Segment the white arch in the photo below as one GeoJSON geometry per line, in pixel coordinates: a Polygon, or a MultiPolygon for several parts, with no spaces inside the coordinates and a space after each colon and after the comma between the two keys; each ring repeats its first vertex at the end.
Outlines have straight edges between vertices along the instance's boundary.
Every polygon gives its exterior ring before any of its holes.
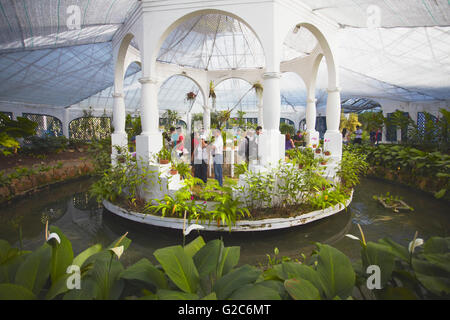
{"type": "Polygon", "coordinates": [[[165,29],[160,36],[154,49],[151,56],[151,63],[153,66],[156,62],[157,57],[164,42],[171,32],[184,22],[189,20],[197,16],[207,14],[220,14],[228,16],[233,18],[245,24],[252,32],[258,40],[262,48],[265,57],[265,48],[262,41],[258,34],[249,22],[248,22],[237,13],[233,13],[231,10],[226,10],[228,11],[211,8],[207,9],[197,10],[185,12],[174,18],[173,22],[168,26],[165,29]]]}
{"type": "Polygon", "coordinates": [[[165,78],[161,83],[159,90],[160,90],[163,85],[170,79],[173,77],[177,76],[181,76],[186,78],[190,80],[195,83],[196,86],[198,87],[203,99],[204,104],[207,100],[207,97],[205,92],[200,83],[193,77],[189,75],[181,73],[173,73],[165,78]]]}

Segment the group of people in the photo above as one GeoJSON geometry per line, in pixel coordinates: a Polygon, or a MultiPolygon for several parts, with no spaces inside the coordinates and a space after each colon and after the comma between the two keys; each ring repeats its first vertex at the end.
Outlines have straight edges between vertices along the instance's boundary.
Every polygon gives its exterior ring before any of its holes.
{"type": "MultiPolygon", "coordinates": [[[[379,127],[376,131],[371,131],[370,134],[370,140],[372,144],[378,144],[382,139],[382,131],[379,127]]],[[[356,125],[355,138],[353,141],[354,144],[360,144],[362,143],[362,139],[363,131],[361,127],[356,125]]],[[[345,128],[344,128],[342,132],[343,142],[344,144],[348,144],[350,141],[350,131],[345,128]]]]}
{"type": "Polygon", "coordinates": [[[193,139],[193,151],[191,157],[191,159],[194,164],[194,176],[200,179],[205,183],[207,182],[207,171],[209,158],[209,154],[211,154],[213,158],[214,175],[220,186],[223,186],[223,148],[224,144],[221,131],[218,128],[213,131],[213,141],[208,141],[205,134],[196,132],[193,139]]]}
{"type": "Polygon", "coordinates": [[[181,127],[171,127],[169,130],[169,134],[165,136],[168,144],[173,151],[174,148],[176,152],[178,156],[178,157],[182,157],[186,152],[185,145],[185,138],[182,131],[181,127]]]}
{"type": "MultiPolygon", "coordinates": [[[[197,132],[193,134],[192,145],[192,153],[191,160],[194,165],[194,176],[200,179],[206,183],[208,174],[207,174],[209,157],[211,155],[213,159],[214,176],[220,186],[223,186],[223,163],[224,165],[223,152],[224,142],[222,136],[222,132],[218,129],[214,129],[213,132],[212,141],[208,141],[206,134],[197,132]]],[[[248,131],[242,139],[240,132],[237,137],[238,137],[240,142],[238,149],[238,155],[244,158],[247,163],[258,158],[258,143],[259,137],[262,131],[262,127],[258,126],[255,132],[248,131]]]]}
{"type": "Polygon", "coordinates": [[[291,149],[295,148],[295,142],[303,141],[302,140],[302,136],[301,131],[297,131],[297,132],[292,139],[291,136],[288,132],[285,136],[285,151],[291,150],[291,149]]]}

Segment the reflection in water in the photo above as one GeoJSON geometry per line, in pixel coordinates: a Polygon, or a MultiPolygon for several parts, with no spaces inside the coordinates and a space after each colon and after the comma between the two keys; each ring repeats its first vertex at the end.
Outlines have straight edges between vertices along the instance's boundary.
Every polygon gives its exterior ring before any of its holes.
{"type": "MultiPolygon", "coordinates": [[[[241,264],[248,263],[255,264],[267,262],[266,254],[272,254],[275,247],[279,248],[281,256],[299,257],[300,253],[309,254],[314,248],[314,243],[319,242],[331,244],[341,250],[352,258],[358,258],[360,250],[359,243],[343,236],[348,233],[359,235],[356,223],[361,225],[368,240],[375,240],[385,237],[390,237],[403,244],[407,244],[417,230],[422,238],[426,239],[433,235],[449,236],[450,219],[447,213],[448,203],[436,200],[432,197],[410,189],[375,180],[364,179],[355,191],[353,201],[349,209],[331,217],[302,226],[289,229],[264,232],[238,233],[215,233],[201,232],[206,241],[222,237],[227,246],[241,246],[241,264]],[[415,208],[414,212],[394,213],[381,207],[377,202],[372,199],[373,195],[384,194],[388,191],[399,196],[415,208]]],[[[24,249],[33,249],[43,244],[44,230],[41,220],[43,215],[49,217],[50,224],[58,226],[72,242],[75,253],[80,252],[90,245],[100,243],[106,246],[128,231],[132,244],[123,257],[125,264],[133,263],[144,256],[155,262],[153,255],[154,250],[166,246],[182,244],[181,231],[149,226],[125,220],[106,211],[90,197],[87,191],[94,180],[90,179],[61,185],[17,201],[11,205],[0,210],[0,237],[19,246],[19,239],[22,235],[24,249]]],[[[193,240],[199,233],[194,232],[187,237],[187,241],[193,240]]]]}

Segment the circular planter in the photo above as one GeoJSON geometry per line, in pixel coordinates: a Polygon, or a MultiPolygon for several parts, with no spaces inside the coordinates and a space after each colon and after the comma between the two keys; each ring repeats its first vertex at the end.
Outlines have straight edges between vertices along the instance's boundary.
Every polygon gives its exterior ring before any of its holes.
{"type": "Polygon", "coordinates": [[[160,162],[158,163],[163,164],[169,164],[170,161],[168,160],[163,159],[158,161],[160,162]]]}
{"type": "MultiPolygon", "coordinates": [[[[352,200],[353,192],[347,201],[345,207],[341,204],[321,210],[318,210],[294,217],[286,218],[276,218],[257,220],[242,220],[235,223],[237,224],[231,227],[231,232],[241,232],[264,231],[289,228],[306,224],[335,214],[343,210],[348,207],[352,200]]],[[[137,212],[129,211],[111,203],[104,199],[103,204],[106,209],[114,214],[129,220],[141,223],[160,227],[164,227],[174,229],[183,230],[184,220],[180,218],[162,217],[149,214],[144,214],[137,212]]],[[[213,220],[209,225],[208,222],[203,223],[199,222],[198,224],[204,227],[203,231],[224,232],[230,232],[229,226],[218,226],[213,220]]],[[[186,220],[186,228],[189,226],[186,220]]],[[[191,225],[195,223],[191,220],[191,225]]]]}
{"type": "Polygon", "coordinates": [[[176,170],[170,170],[170,174],[173,175],[179,174],[178,173],[178,171],[176,170]]]}

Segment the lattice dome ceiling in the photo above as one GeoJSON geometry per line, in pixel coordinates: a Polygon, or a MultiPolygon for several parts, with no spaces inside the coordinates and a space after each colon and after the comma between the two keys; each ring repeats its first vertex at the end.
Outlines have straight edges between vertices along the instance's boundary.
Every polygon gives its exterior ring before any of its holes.
{"type": "MultiPolygon", "coordinates": [[[[112,108],[113,67],[111,39],[137,6],[138,0],[0,0],[0,100],[66,107],[72,105],[84,107],[112,108]],[[67,23],[67,10],[72,4],[80,7],[81,29],[69,29],[67,23]]],[[[370,99],[385,98],[402,101],[450,100],[450,4],[448,0],[301,0],[314,11],[335,21],[341,26],[337,51],[340,62],[340,74],[343,100],[363,98],[370,99]],[[380,15],[378,28],[369,28],[369,23],[377,11],[380,15]]],[[[261,68],[265,65],[263,51],[257,38],[242,21],[219,14],[204,14],[193,18],[174,29],[166,39],[158,56],[158,61],[209,70],[261,68]]],[[[185,79],[168,79],[160,91],[159,102],[162,109],[169,108],[184,110],[191,107],[185,101],[186,92],[198,90],[191,80],[185,79]]],[[[282,61],[309,55],[318,43],[307,29],[294,27],[287,36],[282,51],[282,61]]],[[[306,104],[305,86],[296,74],[285,74],[281,80],[283,110],[293,110],[306,104]]],[[[224,97],[218,107],[234,106],[242,97],[239,107],[245,110],[254,110],[257,102],[252,91],[243,98],[239,93],[245,94],[248,84],[237,81],[231,81],[219,90],[224,97]]],[[[134,65],[128,69],[125,83],[126,105],[129,110],[140,109],[139,67],[134,65]]],[[[317,88],[318,105],[323,106],[326,101],[326,69],[323,62],[319,72],[317,88]]],[[[196,101],[192,109],[197,110],[204,101],[196,101]]]]}

